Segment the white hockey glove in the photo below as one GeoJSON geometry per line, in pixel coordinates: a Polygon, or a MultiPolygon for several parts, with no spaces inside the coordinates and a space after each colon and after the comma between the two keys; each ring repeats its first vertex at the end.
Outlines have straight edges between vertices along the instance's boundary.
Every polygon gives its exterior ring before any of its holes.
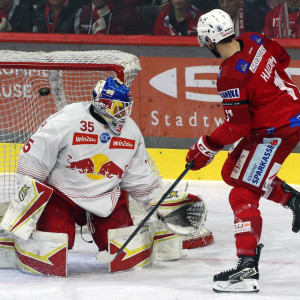
{"type": "MultiPolygon", "coordinates": [[[[157,213],[158,217],[164,224],[167,229],[176,234],[182,236],[197,236],[200,232],[205,222],[206,218],[207,211],[206,206],[203,200],[198,196],[189,194],[182,191],[178,190],[176,191],[172,191],[163,203],[159,206],[157,213]]],[[[156,203],[150,203],[154,205],[156,203]]]]}

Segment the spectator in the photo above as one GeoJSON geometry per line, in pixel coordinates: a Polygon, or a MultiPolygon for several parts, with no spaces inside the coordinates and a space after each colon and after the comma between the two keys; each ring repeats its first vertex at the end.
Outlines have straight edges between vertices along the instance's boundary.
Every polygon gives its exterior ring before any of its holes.
{"type": "Polygon", "coordinates": [[[219,8],[219,5],[218,0],[209,0],[211,1],[203,0],[191,0],[191,2],[190,3],[195,6],[199,9],[205,13],[211,11],[213,9],[219,8]]]}
{"type": "Polygon", "coordinates": [[[145,34],[153,34],[153,29],[155,22],[156,19],[158,15],[163,8],[168,5],[168,0],[123,0],[123,3],[125,3],[134,7],[139,13],[142,19],[144,31],[145,34]]]}
{"type": "Polygon", "coordinates": [[[79,24],[79,17],[81,10],[78,6],[77,1],[67,0],[44,0],[38,4],[35,12],[33,24],[33,32],[46,33],[75,33],[79,24]]]}
{"type": "Polygon", "coordinates": [[[10,31],[17,32],[32,32],[32,19],[33,7],[30,1],[24,0],[0,0],[0,32],[6,32],[10,31]]]}
{"type": "Polygon", "coordinates": [[[233,21],[235,30],[236,36],[238,36],[243,33],[251,31],[256,32],[261,32],[263,28],[264,24],[264,19],[269,9],[266,4],[262,4],[258,3],[258,5],[254,5],[253,0],[219,0],[219,4],[221,9],[229,14],[233,21]]]}
{"type": "Polygon", "coordinates": [[[142,20],[137,10],[135,10],[132,6],[122,2],[121,0],[93,0],[84,7],[81,13],[80,17],[80,21],[78,33],[99,34],[144,34],[142,20]]]}
{"type": "Polygon", "coordinates": [[[197,31],[196,31],[198,19],[203,13],[193,5],[189,4],[189,0],[172,0],[160,13],[157,18],[155,22],[154,29],[154,34],[159,35],[181,35],[186,36],[193,35],[197,35],[197,31]]]}
{"type": "Polygon", "coordinates": [[[284,0],[266,0],[266,5],[271,9],[272,9],[276,6],[284,2],[282,1],[284,0]]]}
{"type": "Polygon", "coordinates": [[[266,16],[265,21],[265,25],[263,31],[264,34],[271,38],[300,38],[300,0],[285,0],[284,3],[280,4],[272,9],[266,16]]]}

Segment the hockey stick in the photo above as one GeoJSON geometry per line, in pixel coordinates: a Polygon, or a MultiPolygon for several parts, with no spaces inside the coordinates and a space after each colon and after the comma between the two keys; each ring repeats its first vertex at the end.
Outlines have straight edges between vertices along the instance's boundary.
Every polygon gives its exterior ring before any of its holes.
{"type": "Polygon", "coordinates": [[[150,218],[162,203],[173,190],[181,180],[186,174],[194,165],[194,161],[192,160],[186,164],[186,168],[176,180],[164,194],[162,197],[148,214],[137,227],[134,231],[128,238],[121,248],[115,254],[111,254],[106,251],[102,251],[98,253],[97,259],[100,263],[107,264],[111,262],[116,259],[125,248],[140,230],[144,225],[150,218]]]}

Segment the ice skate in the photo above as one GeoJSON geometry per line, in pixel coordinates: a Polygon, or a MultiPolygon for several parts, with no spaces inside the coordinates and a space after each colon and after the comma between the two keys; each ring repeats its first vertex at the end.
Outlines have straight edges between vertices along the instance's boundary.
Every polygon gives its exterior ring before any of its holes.
{"type": "Polygon", "coordinates": [[[288,185],[284,182],[283,181],[282,186],[285,192],[287,192],[291,194],[290,198],[287,203],[286,206],[286,207],[291,209],[293,213],[292,230],[293,232],[297,233],[300,229],[300,192],[297,191],[288,185]]]}
{"type": "Polygon", "coordinates": [[[213,288],[214,292],[221,293],[251,293],[258,292],[259,290],[258,282],[259,276],[258,264],[261,250],[264,246],[261,244],[259,244],[256,249],[256,256],[248,256],[244,255],[240,257],[236,268],[226,271],[220,273],[215,275],[213,279],[215,283],[213,288]]]}

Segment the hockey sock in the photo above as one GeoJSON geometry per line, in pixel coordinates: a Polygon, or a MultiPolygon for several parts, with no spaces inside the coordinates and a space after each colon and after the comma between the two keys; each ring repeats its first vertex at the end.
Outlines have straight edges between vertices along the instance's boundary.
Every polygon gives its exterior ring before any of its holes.
{"type": "Polygon", "coordinates": [[[235,218],[235,230],[234,228],[235,234],[237,254],[238,257],[242,255],[255,255],[255,250],[260,239],[262,226],[262,219],[260,213],[257,209],[248,209],[248,210],[236,215],[235,218]],[[252,214],[252,217],[248,216],[252,214]]]}
{"type": "Polygon", "coordinates": [[[229,198],[231,206],[235,215],[234,224],[235,229],[234,230],[236,240],[237,256],[244,255],[255,255],[255,250],[260,239],[262,226],[262,219],[258,208],[260,196],[255,194],[247,189],[242,187],[234,187],[231,192],[229,198]]]}
{"type": "Polygon", "coordinates": [[[267,198],[269,200],[274,202],[279,203],[284,206],[285,206],[289,199],[291,195],[291,194],[284,191],[282,187],[282,182],[283,182],[280,178],[276,177],[273,182],[272,185],[272,190],[270,194],[267,198]]]}

